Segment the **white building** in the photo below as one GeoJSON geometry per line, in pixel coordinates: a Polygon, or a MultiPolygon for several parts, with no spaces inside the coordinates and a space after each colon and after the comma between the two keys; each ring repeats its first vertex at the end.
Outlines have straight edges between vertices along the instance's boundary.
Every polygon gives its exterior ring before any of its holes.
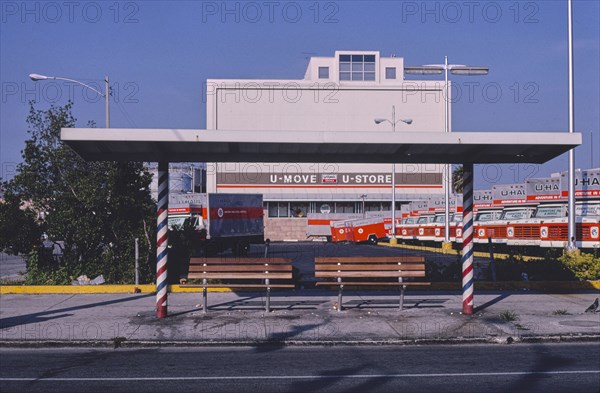
{"type": "MultiPolygon", "coordinates": [[[[334,57],[314,57],[310,59],[304,78],[296,80],[208,80],[206,86],[207,130],[239,130],[251,132],[255,130],[301,131],[306,130],[363,132],[393,130],[405,132],[444,132],[444,82],[404,80],[404,59],[399,57],[381,57],[379,51],[337,51],[334,57]],[[389,120],[376,125],[375,118],[384,118],[389,120]],[[392,125],[394,107],[396,126],[392,125]],[[412,119],[412,125],[400,120],[412,119]]],[[[207,163],[207,192],[261,193],[265,200],[267,236],[274,240],[286,238],[305,239],[307,214],[320,212],[361,213],[363,198],[366,211],[390,211],[391,201],[392,167],[388,164],[317,164],[284,163],[278,164],[254,163],[207,163]]],[[[443,194],[442,175],[443,165],[397,163],[396,168],[396,194],[397,206],[419,198],[443,194]]]]}

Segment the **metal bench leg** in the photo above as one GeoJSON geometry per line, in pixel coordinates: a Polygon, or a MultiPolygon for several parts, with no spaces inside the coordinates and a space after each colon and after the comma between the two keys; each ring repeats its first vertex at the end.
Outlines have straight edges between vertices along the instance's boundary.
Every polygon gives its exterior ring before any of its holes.
{"type": "Polygon", "coordinates": [[[268,314],[270,311],[270,289],[271,288],[267,287],[266,300],[266,304],[265,309],[268,314]]]}
{"type": "Polygon", "coordinates": [[[406,287],[407,286],[403,285],[400,288],[401,293],[400,291],[399,309],[402,310],[403,310],[404,306],[404,292],[406,287]]]}
{"type": "Polygon", "coordinates": [[[338,312],[341,312],[342,310],[342,297],[343,285],[341,285],[339,286],[338,299],[338,312]]]}
{"type": "Polygon", "coordinates": [[[207,313],[207,289],[205,286],[203,289],[203,312],[206,313],[207,313]]]}

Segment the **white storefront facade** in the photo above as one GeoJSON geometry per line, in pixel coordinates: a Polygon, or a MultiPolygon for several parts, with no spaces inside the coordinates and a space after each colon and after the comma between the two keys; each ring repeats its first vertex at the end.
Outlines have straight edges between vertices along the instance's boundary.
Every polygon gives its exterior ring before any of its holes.
{"type": "MultiPolygon", "coordinates": [[[[337,51],[334,57],[314,57],[310,59],[304,78],[297,80],[208,80],[206,84],[207,130],[236,130],[251,132],[257,130],[299,131],[398,132],[444,132],[445,116],[444,81],[404,80],[404,59],[399,57],[381,57],[378,51],[337,51]],[[388,120],[376,125],[375,118],[388,120]],[[392,125],[394,107],[396,124],[392,125]],[[401,121],[411,119],[411,124],[401,121]]],[[[307,214],[312,213],[360,213],[364,210],[384,212],[391,209],[392,166],[388,164],[253,163],[207,163],[206,191],[221,193],[262,193],[265,203],[265,216],[266,236],[274,240],[294,239],[301,240],[306,238],[307,214]]],[[[395,175],[397,208],[410,201],[443,195],[442,164],[403,164],[395,164],[395,175]]]]}

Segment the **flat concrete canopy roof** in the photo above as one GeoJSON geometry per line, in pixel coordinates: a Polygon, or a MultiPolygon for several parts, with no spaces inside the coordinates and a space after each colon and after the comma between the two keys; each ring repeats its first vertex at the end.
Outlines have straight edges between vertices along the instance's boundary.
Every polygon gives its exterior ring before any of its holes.
{"type": "Polygon", "coordinates": [[[175,162],[277,162],[344,163],[472,163],[476,164],[493,163],[543,163],[581,144],[581,134],[562,132],[388,132],[296,131],[234,131],[190,129],[138,129],[64,128],[61,133],[61,139],[70,146],[84,159],[95,161],[112,160],[116,161],[175,162]]]}

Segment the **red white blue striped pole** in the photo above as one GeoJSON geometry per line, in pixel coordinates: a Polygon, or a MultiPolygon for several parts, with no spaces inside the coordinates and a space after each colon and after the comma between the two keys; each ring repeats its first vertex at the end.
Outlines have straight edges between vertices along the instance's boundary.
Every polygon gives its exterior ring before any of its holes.
{"type": "Polygon", "coordinates": [[[158,167],[158,194],[157,217],[157,262],[156,285],[156,315],[158,319],[167,317],[167,273],[168,251],[168,199],[169,183],[168,162],[159,162],[158,167]]]}
{"type": "Polygon", "coordinates": [[[463,164],[463,231],[462,254],[461,263],[462,261],[462,284],[463,314],[469,315],[473,315],[473,296],[474,292],[473,265],[473,164],[463,164]]]}

